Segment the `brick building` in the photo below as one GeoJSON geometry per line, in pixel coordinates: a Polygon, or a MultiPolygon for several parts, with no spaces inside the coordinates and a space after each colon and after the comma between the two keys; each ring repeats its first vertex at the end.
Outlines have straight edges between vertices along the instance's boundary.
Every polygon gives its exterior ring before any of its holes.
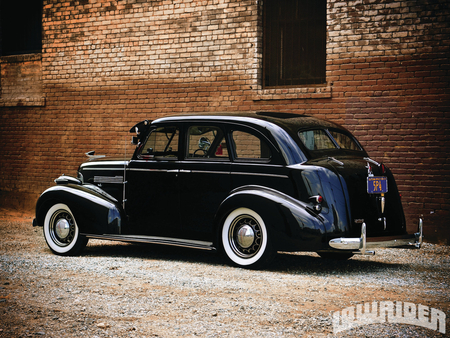
{"type": "Polygon", "coordinates": [[[73,176],[86,151],[95,150],[101,154],[131,154],[129,128],[141,119],[198,111],[272,110],[312,115],[342,124],[355,134],[372,157],[387,164],[395,172],[410,230],[415,230],[418,215],[424,214],[427,238],[447,243],[450,239],[450,87],[450,4],[448,0],[354,0],[66,0],[29,0],[24,2],[0,2],[1,53],[0,104],[0,187],[3,203],[12,196],[20,196],[22,203],[34,203],[39,193],[53,184],[53,179],[63,173],[73,176]]]}

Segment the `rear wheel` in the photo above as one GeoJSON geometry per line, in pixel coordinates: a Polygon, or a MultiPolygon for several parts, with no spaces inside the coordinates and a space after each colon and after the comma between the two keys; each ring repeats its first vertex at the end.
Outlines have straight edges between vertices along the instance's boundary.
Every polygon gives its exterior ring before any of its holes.
{"type": "Polygon", "coordinates": [[[256,212],[247,208],[238,208],[231,212],[226,218],[223,224],[221,235],[221,240],[223,249],[228,259],[234,264],[241,267],[256,268],[261,267],[272,259],[274,255],[269,238],[268,230],[265,223],[260,215],[256,212]]]}
{"type": "Polygon", "coordinates": [[[45,219],[43,228],[45,240],[46,240],[47,244],[53,253],[60,255],[75,255],[81,251],[86,245],[88,240],[85,236],[80,236],[78,227],[72,213],[67,205],[60,203],[52,206],[47,212],[45,219]]]}

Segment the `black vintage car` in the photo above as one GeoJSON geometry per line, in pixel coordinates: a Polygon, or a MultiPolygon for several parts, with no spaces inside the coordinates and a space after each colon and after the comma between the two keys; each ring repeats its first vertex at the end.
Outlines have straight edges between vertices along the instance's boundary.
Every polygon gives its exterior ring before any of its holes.
{"type": "Polygon", "coordinates": [[[400,197],[393,175],[387,167],[370,158],[355,138],[344,128],[333,123],[302,115],[264,112],[252,113],[238,113],[187,115],[140,122],[131,129],[136,148],[131,160],[95,157],[80,166],[77,177],[62,176],[55,180],[56,185],[45,191],[38,200],[33,225],[42,226],[47,244],[56,255],[73,255],[79,253],[90,238],[133,242],[154,243],[210,250],[221,249],[232,264],[244,267],[258,267],[264,265],[278,251],[313,251],[324,257],[347,259],[356,253],[373,254],[372,247],[420,247],[422,240],[422,223],[420,219],[417,233],[408,236],[400,197]]]}

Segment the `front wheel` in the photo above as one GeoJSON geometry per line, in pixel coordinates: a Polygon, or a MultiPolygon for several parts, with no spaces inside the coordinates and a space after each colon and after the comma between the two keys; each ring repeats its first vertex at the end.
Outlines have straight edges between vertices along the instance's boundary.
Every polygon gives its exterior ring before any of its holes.
{"type": "Polygon", "coordinates": [[[221,240],[223,249],[228,259],[234,264],[241,267],[254,268],[261,267],[272,259],[274,255],[269,238],[268,230],[261,216],[256,212],[247,208],[238,208],[231,212],[226,218],[223,224],[221,235],[221,240]]]}
{"type": "Polygon", "coordinates": [[[59,203],[52,206],[47,212],[45,219],[43,228],[45,240],[46,240],[47,244],[53,253],[60,255],[75,255],[81,251],[86,245],[89,240],[85,237],[80,235],[78,227],[71,211],[67,205],[59,203]]]}

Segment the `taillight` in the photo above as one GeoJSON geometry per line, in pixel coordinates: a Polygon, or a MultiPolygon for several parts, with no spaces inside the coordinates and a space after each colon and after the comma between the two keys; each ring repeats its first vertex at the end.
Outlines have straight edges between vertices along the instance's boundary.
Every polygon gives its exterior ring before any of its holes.
{"type": "Polygon", "coordinates": [[[323,202],[323,197],[320,195],[316,195],[314,196],[310,196],[312,197],[308,198],[314,202],[319,204],[323,202]]]}
{"type": "Polygon", "coordinates": [[[323,197],[320,195],[314,195],[316,196],[311,196],[309,199],[313,201],[314,204],[313,209],[316,211],[314,212],[320,213],[322,211],[322,207],[321,204],[323,201],[323,197]]]}
{"type": "Polygon", "coordinates": [[[385,174],[386,172],[386,168],[384,164],[381,164],[381,170],[382,174],[385,174]]]}

